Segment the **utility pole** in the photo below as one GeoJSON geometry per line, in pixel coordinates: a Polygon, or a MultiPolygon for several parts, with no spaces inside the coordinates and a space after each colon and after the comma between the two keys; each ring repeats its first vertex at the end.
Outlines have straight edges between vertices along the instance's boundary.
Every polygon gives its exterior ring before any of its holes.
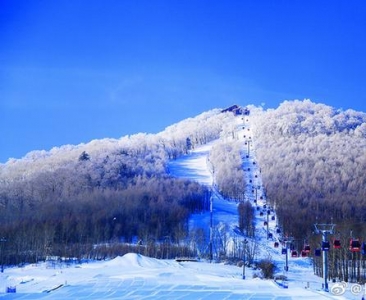
{"type": "Polygon", "coordinates": [[[247,246],[248,240],[246,239],[244,239],[243,244],[243,276],[242,274],[243,281],[245,278],[245,272],[246,256],[247,246]]]}
{"type": "Polygon", "coordinates": [[[2,246],[7,240],[5,240],[7,239],[3,237],[1,238],[0,238],[1,258],[1,273],[5,272],[4,271],[4,262],[3,260],[4,256],[3,254],[4,250],[2,246]]]}
{"type": "Polygon", "coordinates": [[[210,262],[212,262],[213,258],[213,198],[212,193],[211,191],[210,204],[210,240],[209,247],[210,255],[210,262]]]}
{"type": "Polygon", "coordinates": [[[288,243],[286,240],[286,250],[285,265],[285,269],[284,267],[285,272],[288,272],[289,269],[288,264],[288,243]]]}
{"type": "Polygon", "coordinates": [[[255,198],[254,203],[255,201],[256,206],[258,206],[258,188],[259,190],[260,186],[255,186],[253,185],[252,189],[255,193],[255,198]]]}
{"type": "Polygon", "coordinates": [[[209,252],[210,262],[212,262],[213,258],[213,194],[215,190],[215,169],[213,165],[212,166],[212,182],[210,200],[210,237],[209,248],[209,252]]]}
{"type": "MultiPolygon", "coordinates": [[[[327,242],[327,236],[334,233],[334,230],[335,224],[314,224],[316,234],[321,234],[322,236],[322,245],[325,245],[327,242]]],[[[329,291],[328,284],[328,254],[328,250],[322,247],[323,257],[323,274],[324,282],[323,287],[324,291],[328,292],[329,291]]]]}
{"type": "Polygon", "coordinates": [[[267,209],[267,223],[266,227],[267,235],[267,241],[269,238],[269,217],[270,211],[271,210],[267,209]]]}
{"type": "Polygon", "coordinates": [[[251,140],[248,139],[247,142],[247,158],[251,157],[250,156],[250,146],[251,140]]]}

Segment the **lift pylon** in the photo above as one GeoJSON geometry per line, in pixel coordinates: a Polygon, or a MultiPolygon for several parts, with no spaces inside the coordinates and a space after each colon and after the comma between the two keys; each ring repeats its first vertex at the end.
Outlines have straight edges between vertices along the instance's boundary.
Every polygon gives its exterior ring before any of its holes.
{"type": "MultiPolygon", "coordinates": [[[[334,233],[335,224],[331,223],[332,224],[314,224],[316,234],[321,234],[322,236],[322,245],[326,245],[330,242],[327,240],[327,236],[334,233]]],[[[327,249],[323,247],[322,249],[323,257],[323,270],[324,286],[324,290],[328,292],[329,291],[327,278],[328,278],[328,255],[329,246],[327,249]]]]}

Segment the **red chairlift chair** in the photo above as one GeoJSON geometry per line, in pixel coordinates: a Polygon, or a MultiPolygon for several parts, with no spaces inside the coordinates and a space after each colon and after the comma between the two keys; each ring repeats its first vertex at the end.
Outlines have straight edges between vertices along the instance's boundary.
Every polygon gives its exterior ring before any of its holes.
{"type": "Polygon", "coordinates": [[[305,244],[301,252],[301,256],[304,257],[308,256],[308,253],[309,255],[311,249],[310,246],[311,245],[305,244]]]}
{"type": "Polygon", "coordinates": [[[361,244],[359,240],[360,239],[350,239],[350,243],[349,250],[353,252],[359,252],[361,249],[361,244]]]}
{"type": "Polygon", "coordinates": [[[334,249],[338,249],[341,248],[341,243],[339,239],[334,239],[333,243],[333,247],[334,249]]]}
{"type": "Polygon", "coordinates": [[[298,257],[298,254],[296,250],[292,250],[291,253],[291,257],[298,257]]]}
{"type": "Polygon", "coordinates": [[[274,247],[277,248],[279,247],[279,243],[277,242],[278,241],[274,242],[274,247]]]}

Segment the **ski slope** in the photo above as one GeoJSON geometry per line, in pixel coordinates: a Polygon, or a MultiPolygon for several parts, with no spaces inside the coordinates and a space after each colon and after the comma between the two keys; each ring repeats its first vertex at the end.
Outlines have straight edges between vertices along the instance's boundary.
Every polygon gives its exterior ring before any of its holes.
{"type": "MultiPolygon", "coordinates": [[[[330,292],[326,292],[322,289],[324,280],[314,275],[310,258],[305,257],[291,257],[289,250],[286,264],[286,255],[282,255],[282,247],[274,248],[274,242],[279,242],[278,228],[276,222],[276,217],[274,209],[269,207],[263,187],[260,168],[255,156],[255,143],[252,133],[249,115],[245,117],[244,121],[240,115],[237,119],[235,138],[241,140],[243,144],[243,152],[242,156],[247,185],[245,194],[245,198],[250,201],[256,209],[256,231],[254,240],[243,236],[237,229],[238,221],[237,203],[223,199],[212,184],[214,180],[210,171],[211,167],[208,158],[209,152],[215,141],[192,151],[189,155],[180,158],[170,164],[171,173],[178,177],[194,180],[212,188],[213,210],[213,227],[224,227],[230,230],[227,232],[228,254],[230,254],[230,246],[235,245],[235,240],[242,239],[259,245],[259,252],[258,259],[270,258],[278,265],[277,275],[282,275],[288,278],[287,284],[293,288],[303,289],[302,295],[297,295],[295,291],[290,289],[294,299],[312,299],[333,298],[340,299],[344,296],[348,299],[360,299],[366,291],[364,287],[359,293],[350,293],[351,286],[345,287],[339,283],[329,284],[330,292]],[[317,293],[312,295],[306,296],[310,292],[317,293]],[[268,239],[268,233],[273,237],[268,239]],[[285,266],[289,267],[286,272],[285,266]]],[[[205,214],[193,215],[190,222],[191,229],[199,227],[207,229],[205,234],[209,234],[210,220],[210,212],[205,214]]],[[[247,271],[251,277],[256,272],[252,270],[247,271]]],[[[269,287],[274,282],[266,281],[269,287]]]]}

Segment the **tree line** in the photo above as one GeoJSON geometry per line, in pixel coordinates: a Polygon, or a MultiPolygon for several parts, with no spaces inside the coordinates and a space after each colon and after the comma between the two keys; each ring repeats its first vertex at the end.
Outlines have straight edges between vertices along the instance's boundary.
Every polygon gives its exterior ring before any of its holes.
{"type": "Polygon", "coordinates": [[[187,236],[188,219],[191,213],[208,209],[208,191],[197,183],[164,177],[160,178],[153,178],[139,177],[133,179],[125,189],[104,189],[92,188],[66,198],[59,198],[54,201],[45,201],[39,202],[29,198],[21,198],[22,204],[17,201],[11,201],[4,207],[0,209],[2,217],[0,223],[2,235],[6,237],[7,241],[5,245],[6,249],[3,256],[6,263],[13,264],[21,262],[33,262],[50,255],[77,257],[91,253],[92,245],[96,245],[115,241],[129,243],[158,243],[168,236],[171,242],[178,244],[187,236]],[[90,250],[86,253],[82,253],[85,246],[90,250]]]}

